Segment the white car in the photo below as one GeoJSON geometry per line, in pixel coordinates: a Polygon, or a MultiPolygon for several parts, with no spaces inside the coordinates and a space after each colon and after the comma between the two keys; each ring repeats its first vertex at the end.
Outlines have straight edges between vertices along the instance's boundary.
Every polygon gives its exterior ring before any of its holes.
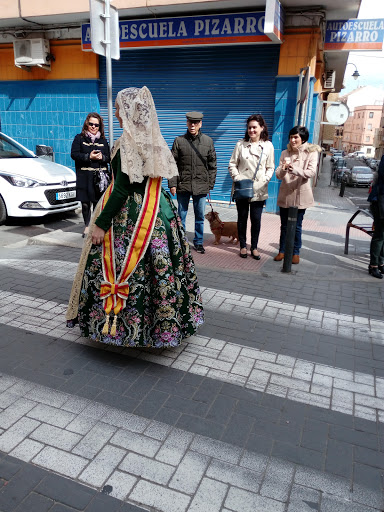
{"type": "Polygon", "coordinates": [[[76,199],[76,175],[74,171],[67,167],[37,156],[31,151],[4,134],[0,132],[0,224],[5,222],[7,217],[39,217],[49,214],[71,211],[79,208],[79,203],[76,199]]]}

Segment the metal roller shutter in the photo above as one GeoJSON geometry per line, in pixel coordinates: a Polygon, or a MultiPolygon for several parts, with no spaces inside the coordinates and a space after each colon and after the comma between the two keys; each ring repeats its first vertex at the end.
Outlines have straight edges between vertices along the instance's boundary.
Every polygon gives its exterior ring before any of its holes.
{"type": "MultiPolygon", "coordinates": [[[[237,141],[243,137],[245,129],[245,120],[250,114],[259,113],[265,118],[271,135],[274,117],[276,82],[280,47],[276,45],[238,45],[234,46],[190,47],[158,49],[143,49],[122,51],[120,61],[113,61],[113,99],[119,90],[130,86],[141,87],[145,85],[150,89],[154,99],[162,133],[170,148],[175,137],[186,132],[185,112],[195,110],[202,111],[204,115],[202,131],[213,138],[218,158],[218,173],[215,187],[211,195],[212,199],[228,201],[232,183],[227,170],[229,159],[237,141]]],[[[100,58],[100,75],[101,83],[100,96],[101,114],[107,122],[107,100],[105,58],[100,58]]],[[[114,133],[115,139],[122,133],[115,119],[114,124],[114,133]]]]}

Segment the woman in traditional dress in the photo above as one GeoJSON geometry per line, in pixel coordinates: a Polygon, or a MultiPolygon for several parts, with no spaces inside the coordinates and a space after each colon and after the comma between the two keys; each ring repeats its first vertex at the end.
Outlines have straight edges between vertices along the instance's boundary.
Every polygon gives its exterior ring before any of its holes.
{"type": "Polygon", "coordinates": [[[178,174],[175,161],[161,133],[153,100],[149,90],[144,87],[124,89],[118,93],[116,101],[116,116],[124,131],[112,151],[112,168],[115,179],[99,202],[90,225],[91,236],[87,238],[73,286],[67,313],[67,324],[70,328],[78,321],[82,335],[106,344],[130,347],[173,347],[179,345],[183,338],[193,335],[204,320],[201,296],[194,265],[185,233],[170,195],[160,187],[162,178],[170,179],[178,174]]]}

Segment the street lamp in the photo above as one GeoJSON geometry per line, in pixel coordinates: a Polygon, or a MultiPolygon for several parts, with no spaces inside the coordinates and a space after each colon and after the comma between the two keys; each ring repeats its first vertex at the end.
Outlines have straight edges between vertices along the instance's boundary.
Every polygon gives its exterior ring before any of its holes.
{"type": "Polygon", "coordinates": [[[346,66],[351,65],[353,65],[355,68],[355,70],[351,76],[355,79],[353,80],[357,80],[357,79],[360,75],[355,64],[350,62],[346,64],[348,65],[346,66]]]}

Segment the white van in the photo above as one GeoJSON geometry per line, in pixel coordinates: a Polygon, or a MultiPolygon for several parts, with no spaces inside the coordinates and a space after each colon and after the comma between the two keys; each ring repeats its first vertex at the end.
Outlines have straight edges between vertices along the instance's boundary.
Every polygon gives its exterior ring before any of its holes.
{"type": "Polygon", "coordinates": [[[357,151],[353,153],[353,157],[356,158],[361,159],[365,156],[365,152],[363,151],[357,151]]]}

